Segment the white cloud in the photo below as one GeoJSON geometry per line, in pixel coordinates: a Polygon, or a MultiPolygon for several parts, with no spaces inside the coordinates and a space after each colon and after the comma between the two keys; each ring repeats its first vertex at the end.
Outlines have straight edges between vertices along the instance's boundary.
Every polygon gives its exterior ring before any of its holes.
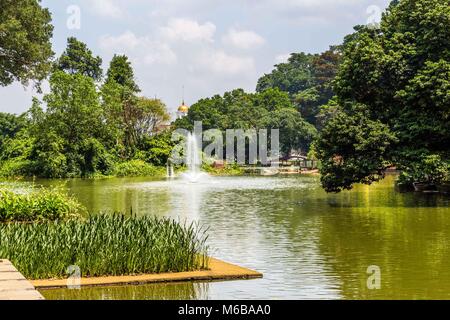
{"type": "Polygon", "coordinates": [[[168,44],[153,39],[147,36],[139,37],[132,32],[128,31],[116,37],[107,35],[102,37],[99,44],[102,49],[111,55],[115,53],[120,54],[126,54],[138,65],[143,63],[149,65],[158,63],[167,65],[171,65],[177,63],[177,55],[173,51],[168,44]]]}
{"type": "Polygon", "coordinates": [[[249,49],[258,47],[262,45],[266,42],[264,38],[255,32],[251,31],[242,30],[242,31],[231,28],[228,32],[223,38],[223,42],[228,45],[230,45],[240,49],[249,49]]]}
{"type": "Polygon", "coordinates": [[[318,7],[327,7],[334,6],[332,7],[347,5],[353,5],[360,2],[362,0],[283,0],[279,1],[277,0],[277,3],[288,6],[301,7],[317,8],[318,7]]]}
{"type": "Polygon", "coordinates": [[[215,73],[215,74],[231,76],[254,71],[255,63],[253,58],[246,56],[232,55],[228,54],[222,50],[212,50],[201,54],[197,64],[207,71],[215,73]]]}
{"type": "Polygon", "coordinates": [[[275,57],[275,62],[278,64],[282,63],[286,63],[290,57],[292,55],[288,53],[289,54],[280,54],[275,57]]]}
{"type": "Polygon", "coordinates": [[[133,49],[139,44],[139,40],[136,35],[132,32],[130,31],[126,31],[126,32],[116,37],[107,35],[108,36],[103,36],[100,40],[100,47],[104,49],[114,49],[118,47],[128,48],[129,49],[133,49]]]}
{"type": "Polygon", "coordinates": [[[178,41],[179,40],[188,42],[203,41],[209,42],[213,42],[213,38],[216,31],[216,27],[213,23],[209,22],[202,24],[194,20],[181,18],[173,18],[168,21],[167,26],[160,28],[160,35],[164,38],[174,41],[178,41]]]}
{"type": "MultiPolygon", "coordinates": [[[[88,42],[92,50],[104,58],[105,66],[114,53],[129,55],[135,69],[137,81],[144,95],[161,97],[172,109],[176,109],[182,94],[182,86],[186,86],[186,103],[193,103],[199,99],[239,87],[254,91],[257,79],[266,72],[270,72],[277,56],[277,63],[285,61],[287,52],[321,52],[331,44],[338,44],[346,34],[350,33],[354,25],[366,23],[369,16],[367,9],[371,4],[385,8],[391,0],[241,0],[237,1],[217,0],[79,0],[71,2],[82,4],[82,27],[76,34],[79,39],[88,42]],[[252,43],[250,35],[228,37],[232,26],[239,32],[252,31],[263,32],[266,43],[264,49],[244,51],[238,43],[252,43]],[[96,44],[92,43],[93,38],[98,39],[96,44]]],[[[32,93],[23,90],[19,84],[0,89],[0,96],[4,99],[0,107],[2,111],[23,112],[30,106],[32,93]]],[[[67,1],[44,1],[57,19],[66,19],[67,1]]],[[[73,35],[73,31],[66,28],[59,28],[60,36],[53,38],[55,48],[64,48],[66,38],[73,35]]],[[[257,41],[247,47],[259,46],[257,41]]]]}
{"type": "Polygon", "coordinates": [[[100,16],[114,18],[118,18],[122,17],[122,11],[120,7],[112,0],[90,0],[88,4],[88,5],[96,14],[100,16]]]}

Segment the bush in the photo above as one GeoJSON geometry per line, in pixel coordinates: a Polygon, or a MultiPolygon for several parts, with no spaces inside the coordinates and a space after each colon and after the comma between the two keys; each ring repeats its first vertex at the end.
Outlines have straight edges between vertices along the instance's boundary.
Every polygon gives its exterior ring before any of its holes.
{"type": "Polygon", "coordinates": [[[29,176],[33,166],[32,162],[30,160],[26,160],[18,158],[14,158],[14,159],[7,160],[3,162],[0,166],[0,177],[10,178],[15,177],[29,176]]]}
{"type": "Polygon", "coordinates": [[[450,164],[448,161],[444,160],[438,155],[421,155],[418,160],[410,164],[408,168],[403,171],[399,178],[399,184],[405,184],[420,183],[437,185],[448,182],[450,170],[450,164]]]}
{"type": "Polygon", "coordinates": [[[165,168],[160,167],[156,167],[142,160],[132,160],[130,161],[121,163],[116,166],[113,171],[112,174],[119,177],[148,176],[161,176],[165,175],[165,168]]]}
{"type": "Polygon", "coordinates": [[[79,216],[86,211],[76,200],[64,193],[55,189],[44,189],[42,188],[26,194],[19,194],[6,189],[0,190],[0,222],[11,222],[13,221],[24,222],[65,219],[79,216]]]}
{"type": "Polygon", "coordinates": [[[140,155],[137,157],[150,163],[157,166],[165,166],[170,158],[172,151],[175,145],[172,141],[172,131],[168,131],[149,137],[145,137],[141,144],[140,149],[146,151],[140,151],[140,155]]]}
{"type": "Polygon", "coordinates": [[[11,261],[26,278],[33,279],[65,278],[69,275],[65,272],[69,266],[78,266],[83,277],[130,275],[135,274],[192,271],[206,269],[208,265],[208,248],[205,244],[207,239],[205,230],[193,224],[184,226],[172,220],[152,217],[125,217],[121,215],[97,215],[84,220],[73,220],[27,224],[16,223],[10,224],[0,224],[0,256],[11,261]]]}
{"type": "Polygon", "coordinates": [[[201,169],[211,175],[218,175],[216,176],[225,175],[223,176],[231,175],[229,176],[238,175],[243,175],[245,171],[236,164],[231,165],[227,165],[222,168],[216,168],[210,165],[206,164],[204,164],[201,169]]]}

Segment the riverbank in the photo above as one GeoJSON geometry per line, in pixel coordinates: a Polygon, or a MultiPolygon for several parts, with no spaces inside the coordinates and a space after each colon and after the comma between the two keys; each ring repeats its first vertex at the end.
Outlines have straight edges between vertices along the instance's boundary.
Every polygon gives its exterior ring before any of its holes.
{"type": "Polygon", "coordinates": [[[41,176],[36,176],[32,170],[25,166],[21,169],[17,169],[17,165],[15,166],[11,163],[7,161],[0,164],[0,178],[12,180],[23,179],[41,178],[64,179],[78,178],[89,179],[103,179],[117,177],[156,177],[154,178],[165,177],[167,173],[166,167],[156,166],[142,160],[131,160],[129,161],[121,162],[116,164],[109,170],[105,173],[95,172],[83,175],[74,173],[57,176],[49,176],[45,175],[41,176]]]}

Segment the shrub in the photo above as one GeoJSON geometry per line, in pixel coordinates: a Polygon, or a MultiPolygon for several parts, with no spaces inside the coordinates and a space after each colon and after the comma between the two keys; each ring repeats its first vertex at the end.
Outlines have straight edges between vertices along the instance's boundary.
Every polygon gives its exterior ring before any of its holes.
{"type": "Polygon", "coordinates": [[[207,268],[208,264],[206,240],[206,230],[195,225],[182,225],[170,219],[160,219],[153,217],[125,217],[121,214],[92,216],[84,220],[72,220],[26,224],[20,223],[0,224],[0,256],[11,261],[25,277],[32,279],[39,279],[62,278],[67,277],[66,271],[69,266],[78,266],[83,277],[131,275],[136,274],[193,271],[207,268]]]}
{"type": "Polygon", "coordinates": [[[399,178],[399,184],[410,184],[416,182],[420,183],[435,184],[439,185],[448,181],[450,169],[450,162],[444,160],[438,155],[421,155],[416,161],[411,163],[410,166],[403,171],[399,178]]]}
{"type": "Polygon", "coordinates": [[[8,222],[15,221],[26,222],[46,220],[54,220],[80,216],[85,210],[76,200],[64,193],[56,189],[43,189],[34,190],[29,193],[23,194],[18,193],[5,189],[0,189],[0,222],[8,222]]]}
{"type": "Polygon", "coordinates": [[[32,163],[30,160],[26,160],[18,158],[14,158],[14,159],[7,160],[3,162],[0,166],[0,177],[10,178],[15,177],[29,176],[31,171],[32,171],[32,163]]]}
{"type": "Polygon", "coordinates": [[[140,160],[132,160],[130,161],[121,163],[116,166],[113,171],[113,175],[121,177],[130,176],[162,176],[166,173],[164,168],[156,167],[144,161],[140,160]]]}
{"type": "Polygon", "coordinates": [[[205,164],[203,166],[202,164],[202,169],[206,172],[211,175],[218,175],[216,176],[225,175],[223,176],[231,175],[229,176],[238,175],[243,175],[245,171],[236,164],[231,165],[227,165],[222,168],[216,168],[211,165],[205,164]]]}

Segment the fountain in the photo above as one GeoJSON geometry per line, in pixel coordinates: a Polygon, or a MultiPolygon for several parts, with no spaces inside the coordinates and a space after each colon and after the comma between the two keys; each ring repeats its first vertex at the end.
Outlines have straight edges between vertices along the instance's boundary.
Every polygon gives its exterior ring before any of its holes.
{"type": "Polygon", "coordinates": [[[201,169],[202,161],[200,151],[197,140],[194,134],[190,133],[187,137],[186,160],[186,164],[188,168],[188,171],[182,175],[183,179],[193,183],[199,182],[203,178],[209,177],[206,173],[202,172],[201,169]]]}
{"type": "Polygon", "coordinates": [[[167,174],[167,178],[174,178],[175,176],[173,164],[170,162],[172,161],[168,161],[166,168],[167,174]]]}

